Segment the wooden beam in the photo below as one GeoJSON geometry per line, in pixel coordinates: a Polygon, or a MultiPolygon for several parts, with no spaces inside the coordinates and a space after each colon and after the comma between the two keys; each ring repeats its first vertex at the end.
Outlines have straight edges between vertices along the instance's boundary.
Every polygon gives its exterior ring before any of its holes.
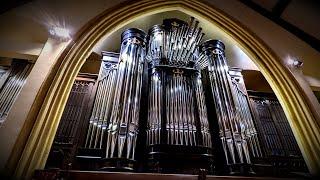
{"type": "MultiPolygon", "coordinates": [[[[305,32],[299,28],[284,20],[280,17],[275,15],[274,13],[267,10],[257,4],[252,1],[244,0],[238,0],[255,11],[274,22],[286,30],[293,34],[297,37],[311,46],[311,47],[320,52],[320,40],[319,40],[313,36],[305,32]]],[[[281,10],[279,7],[280,10],[275,10],[281,12],[281,10]]],[[[280,7],[283,6],[282,4],[280,7]]]]}
{"type": "Polygon", "coordinates": [[[274,16],[279,17],[280,17],[283,12],[288,5],[290,4],[291,0],[278,0],[278,1],[274,7],[272,8],[272,12],[274,16]]]}

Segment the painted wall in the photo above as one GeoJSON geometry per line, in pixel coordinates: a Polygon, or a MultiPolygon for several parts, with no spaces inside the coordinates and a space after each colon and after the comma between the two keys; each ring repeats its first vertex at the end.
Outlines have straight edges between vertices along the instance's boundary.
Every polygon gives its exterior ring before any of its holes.
{"type": "Polygon", "coordinates": [[[222,3],[217,0],[210,0],[208,2],[226,12],[233,17],[249,28],[277,53],[284,62],[287,62],[289,57],[295,58],[299,58],[304,62],[303,73],[307,75],[315,77],[320,79],[320,73],[318,70],[320,67],[320,61],[316,60],[320,58],[320,53],[304,42],[280,27],[274,23],[258,14],[241,3],[235,0],[233,3],[222,3]]]}
{"type": "Polygon", "coordinates": [[[314,0],[291,0],[290,4],[286,7],[284,11],[281,15],[281,19],[282,18],[292,24],[300,28],[307,33],[311,34],[313,36],[319,40],[320,40],[320,27],[318,23],[320,15],[319,9],[320,7],[320,1],[314,0]]]}
{"type": "Polygon", "coordinates": [[[37,106],[37,102],[34,102],[35,97],[40,94],[38,92],[51,69],[57,58],[65,47],[67,43],[58,41],[53,39],[48,39],[37,60],[34,66],[26,80],[26,82],[17,98],[12,107],[5,121],[1,124],[0,131],[0,140],[1,144],[0,153],[0,170],[3,169],[8,158],[9,157],[18,136],[27,118],[29,112],[33,107],[37,106]]]}

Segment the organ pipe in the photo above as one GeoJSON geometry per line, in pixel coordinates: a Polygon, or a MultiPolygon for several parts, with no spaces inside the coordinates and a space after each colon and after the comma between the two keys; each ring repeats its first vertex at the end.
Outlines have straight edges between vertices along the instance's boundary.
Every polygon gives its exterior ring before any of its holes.
{"type": "Polygon", "coordinates": [[[292,131],[290,127],[289,123],[281,106],[279,102],[275,99],[270,99],[268,102],[269,108],[273,115],[273,118],[280,133],[279,133],[283,140],[283,145],[286,152],[284,153],[288,156],[301,156],[298,145],[296,141],[292,131]]]}
{"type": "Polygon", "coordinates": [[[191,146],[197,146],[212,147],[205,102],[200,72],[200,68],[196,66],[197,60],[197,47],[203,36],[202,30],[198,25],[199,22],[192,17],[188,23],[177,19],[165,19],[162,25],[155,25],[149,31],[149,41],[147,57],[149,63],[150,73],[149,102],[147,137],[147,145],[151,146],[158,145],[162,143],[170,145],[191,146]]]}
{"type": "Polygon", "coordinates": [[[0,100],[0,122],[4,121],[8,114],[10,109],[15,101],[23,86],[25,82],[28,75],[32,68],[32,64],[19,61],[13,61],[11,66],[9,70],[7,70],[5,74],[2,75],[1,79],[2,85],[1,83],[0,100]]]}
{"type": "Polygon", "coordinates": [[[208,40],[201,44],[200,49],[201,52],[200,57],[201,61],[207,61],[208,66],[209,78],[211,85],[211,90],[214,97],[214,103],[215,105],[219,128],[219,134],[225,154],[225,157],[228,165],[232,165],[245,163],[249,164],[251,163],[247,141],[245,132],[246,132],[245,122],[241,119],[239,111],[237,107],[237,101],[235,97],[235,93],[231,83],[231,79],[228,73],[228,68],[224,52],[225,48],[224,44],[218,40],[208,40]]]}
{"type": "Polygon", "coordinates": [[[98,78],[97,83],[98,83],[97,92],[95,97],[94,104],[89,123],[89,127],[87,133],[85,144],[85,148],[97,148],[101,149],[104,145],[105,136],[110,117],[111,116],[112,106],[115,91],[116,79],[117,72],[118,66],[117,61],[102,61],[101,64],[98,78]]]}
{"type": "Polygon", "coordinates": [[[248,143],[249,149],[253,157],[262,157],[262,153],[258,136],[253,119],[253,116],[251,112],[248,97],[246,92],[247,92],[243,82],[243,78],[241,72],[241,70],[237,68],[234,68],[230,69],[229,73],[231,77],[232,86],[235,98],[236,109],[238,110],[240,116],[239,117],[244,124],[245,128],[245,134],[244,138],[246,139],[248,143]]]}
{"type": "Polygon", "coordinates": [[[276,99],[271,97],[267,97],[267,95],[260,95],[258,96],[250,95],[250,102],[252,107],[254,111],[255,118],[259,126],[261,135],[262,135],[265,146],[265,152],[266,152],[265,156],[284,156],[297,157],[301,156],[300,151],[289,124],[287,119],[280,104],[276,99]]]}
{"type": "Polygon", "coordinates": [[[64,111],[61,119],[59,125],[55,138],[54,142],[59,143],[61,143],[72,144],[74,140],[76,137],[76,131],[77,129],[73,127],[78,127],[80,122],[81,116],[86,98],[87,95],[93,83],[89,81],[75,80],[71,91],[64,111]]]}
{"type": "MultiPolygon", "coordinates": [[[[148,32],[148,36],[141,30],[133,28],[125,30],[121,36],[121,49],[117,61],[111,61],[103,58],[99,74],[96,94],[84,145],[88,153],[80,157],[84,157],[88,154],[102,159],[103,169],[113,169],[130,170],[144,158],[137,157],[136,150],[138,133],[140,138],[138,144],[146,147],[148,170],[162,171],[162,169],[174,169],[170,158],[186,161],[192,160],[196,165],[187,168],[191,171],[195,172],[202,168],[209,169],[216,165],[214,161],[213,149],[218,147],[221,141],[226,163],[233,170],[237,166],[241,172],[243,168],[251,167],[251,156],[256,159],[263,157],[257,131],[246,91],[241,73],[234,70],[229,71],[225,55],[225,46],[220,40],[209,40],[200,44],[204,35],[198,21],[192,17],[187,23],[178,19],[165,19],[162,24],[154,25],[148,32]],[[207,111],[211,102],[205,98],[213,99],[215,114],[207,111]],[[216,127],[220,140],[212,139],[216,127]],[[145,89],[146,97],[141,100],[142,88],[145,89]],[[140,107],[140,101],[144,103],[140,107]]],[[[285,146],[293,152],[295,148],[286,142],[285,146]]],[[[279,119],[283,118],[280,111],[274,111],[279,119]]],[[[141,156],[145,153],[142,147],[141,156]]],[[[285,126],[280,121],[279,126],[285,126]]],[[[180,168],[177,162],[176,167],[180,168]]],[[[217,161],[221,160],[217,156],[217,161]]],[[[275,144],[269,143],[270,146],[275,144]]]]}
{"type": "Polygon", "coordinates": [[[146,45],[146,35],[142,30],[131,28],[123,32],[121,36],[121,48],[118,66],[118,71],[116,79],[115,91],[113,100],[111,116],[110,117],[110,122],[107,128],[106,158],[124,158],[134,160],[135,158],[135,151],[138,131],[139,123],[140,102],[141,96],[142,80],[144,68],[146,45]]]}

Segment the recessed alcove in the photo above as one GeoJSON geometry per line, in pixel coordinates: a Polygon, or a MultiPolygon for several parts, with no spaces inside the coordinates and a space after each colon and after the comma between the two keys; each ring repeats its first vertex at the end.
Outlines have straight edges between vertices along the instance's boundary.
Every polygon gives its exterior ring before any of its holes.
{"type": "MultiPolygon", "coordinates": [[[[254,63],[251,58],[240,45],[225,32],[221,29],[202,18],[197,17],[199,21],[199,26],[203,28],[202,30],[205,34],[203,38],[202,37],[202,42],[209,39],[214,39],[221,40],[225,44],[226,48],[225,53],[227,58],[227,62],[229,67],[236,67],[244,70],[243,77],[249,76],[245,80],[256,85],[260,90],[263,89],[267,92],[273,92],[272,90],[258,68],[254,63]]],[[[158,24],[162,24],[163,19],[170,18],[177,18],[187,22],[189,21],[190,15],[180,11],[174,10],[176,11],[168,11],[145,16],[137,19],[125,25],[109,35],[102,38],[94,47],[91,54],[88,58],[87,62],[83,66],[80,72],[87,73],[99,73],[100,64],[99,64],[101,57],[101,51],[120,52],[121,33],[126,29],[134,27],[134,28],[138,28],[143,30],[147,33],[150,28],[154,25],[158,24]]],[[[251,90],[258,90],[251,86],[250,86],[251,90]]]]}
{"type": "MultiPolygon", "coordinates": [[[[99,54],[103,51],[119,52],[120,48],[121,34],[125,29],[132,27],[138,28],[143,30],[146,32],[154,25],[158,24],[162,24],[163,19],[170,18],[177,18],[187,22],[189,21],[190,15],[184,13],[180,11],[168,11],[165,12],[154,14],[148,16],[142,17],[134,21],[127,24],[119,29],[108,36],[103,38],[97,43],[93,49],[93,51],[99,54]]],[[[225,44],[226,48],[225,54],[228,59],[229,66],[234,67],[232,66],[241,68],[245,70],[258,70],[257,66],[251,61],[249,56],[244,52],[243,48],[225,32],[218,27],[214,25],[202,18],[196,17],[200,21],[199,26],[204,29],[202,30],[205,34],[202,40],[203,41],[210,39],[216,39],[220,40],[225,44]]]]}
{"type": "MultiPolygon", "coordinates": [[[[59,126],[57,132],[46,167],[51,168],[58,167],[63,169],[67,168],[85,170],[96,170],[117,171],[122,162],[115,167],[107,167],[115,164],[108,164],[101,169],[101,164],[105,151],[105,145],[100,145],[100,149],[95,145],[87,145],[88,139],[94,137],[96,145],[98,141],[105,141],[106,132],[102,130],[97,134],[98,130],[89,130],[93,120],[89,117],[96,102],[95,97],[101,94],[102,90],[98,91],[101,71],[101,58],[109,53],[102,54],[102,52],[120,53],[120,49],[122,32],[129,28],[137,28],[147,32],[154,24],[162,24],[163,19],[172,18],[176,18],[188,22],[190,16],[180,11],[168,11],[141,17],[119,28],[115,31],[100,39],[94,47],[90,55],[82,67],[76,79],[59,126]],[[87,91],[81,100],[81,105],[74,103],[80,101],[76,99],[83,87],[87,87],[87,91]],[[62,137],[66,134],[70,134],[71,132],[73,137],[62,137]],[[77,129],[67,130],[72,127],[77,129]],[[79,114],[75,113],[74,107],[79,114]]],[[[291,171],[298,170],[306,171],[306,167],[282,108],[270,86],[250,57],[242,47],[226,32],[201,17],[196,17],[199,21],[199,26],[205,34],[200,44],[209,39],[217,39],[223,42],[225,46],[225,54],[229,68],[236,68],[235,72],[240,72],[240,75],[236,73],[240,83],[244,85],[245,97],[247,100],[248,111],[257,122],[253,122],[261,142],[255,148],[251,142],[250,149],[262,149],[249,153],[252,158],[252,166],[256,174],[264,176],[271,172],[273,176],[281,176],[280,169],[284,170],[286,175],[290,175],[291,171]],[[286,140],[290,142],[285,145],[280,145],[286,140]],[[272,166],[280,168],[278,170],[273,169],[272,166]],[[265,154],[260,156],[254,153],[258,153],[265,154]],[[267,126],[260,123],[269,123],[267,126]],[[288,165],[287,169],[284,164],[288,165]]],[[[216,175],[226,174],[231,173],[223,167],[224,162],[220,165],[215,164],[213,169],[207,171],[216,175]]],[[[149,170],[141,165],[137,168],[130,167],[130,171],[143,172],[157,172],[149,170]]],[[[222,147],[219,147],[214,154],[214,159],[221,162],[218,156],[223,156],[222,147]]],[[[177,171],[171,169],[165,172],[194,174],[195,171],[181,170],[177,171]]],[[[207,106],[208,110],[212,112],[211,106],[207,106]]],[[[240,174],[247,174],[242,169],[240,174]]],[[[142,96],[146,96],[143,92],[142,90],[142,96]]],[[[252,169],[247,169],[246,171],[252,171],[252,169]]],[[[98,100],[102,102],[106,100],[98,100]]],[[[216,131],[213,135],[217,135],[216,131]]],[[[107,92],[102,93],[107,95],[107,92]]]]}

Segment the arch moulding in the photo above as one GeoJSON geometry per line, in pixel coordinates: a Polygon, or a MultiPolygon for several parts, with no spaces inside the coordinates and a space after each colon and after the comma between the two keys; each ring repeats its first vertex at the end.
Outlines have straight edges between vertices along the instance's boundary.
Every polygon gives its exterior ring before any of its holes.
{"type": "MultiPolygon", "coordinates": [[[[21,148],[21,153],[12,153],[7,164],[8,171],[14,172],[14,176],[19,178],[24,177],[30,178],[35,170],[44,168],[58,125],[74,80],[86,59],[90,54],[95,44],[105,36],[110,34],[126,24],[133,21],[137,18],[151,14],[173,10],[181,11],[192,16],[204,18],[211,23],[219,27],[229,35],[247,51],[268,81],[276,94],[283,108],[288,119],[304,158],[310,171],[314,175],[318,175],[320,171],[320,138],[319,117],[315,117],[304,92],[296,80],[286,67],[281,62],[280,58],[257,36],[239,22],[212,6],[204,2],[196,0],[174,0],[170,1],[162,0],[134,0],[120,4],[113,8],[107,10],[87,23],[80,31],[75,38],[64,51],[58,59],[54,69],[50,75],[54,78],[48,78],[45,83],[51,86],[47,89],[41,89],[48,92],[38,113],[34,114],[35,120],[30,134],[24,134],[20,133],[18,140],[23,136],[29,137],[23,144],[21,148]]],[[[15,147],[19,147],[16,142],[15,147]]]]}

